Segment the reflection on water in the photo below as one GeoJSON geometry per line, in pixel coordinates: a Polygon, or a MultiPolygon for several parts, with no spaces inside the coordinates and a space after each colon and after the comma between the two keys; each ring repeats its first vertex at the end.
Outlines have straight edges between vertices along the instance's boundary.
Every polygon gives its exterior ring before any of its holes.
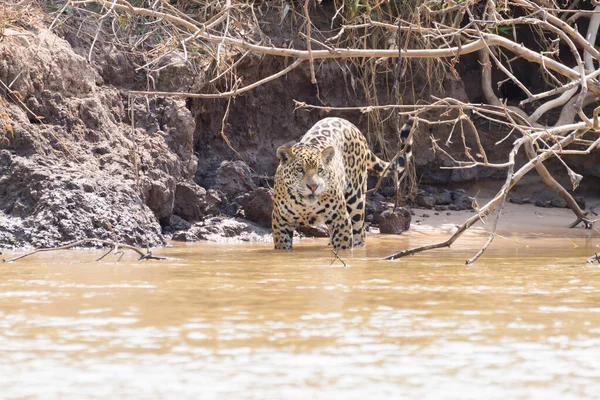
{"type": "Polygon", "coordinates": [[[369,237],[368,247],[340,255],[350,267],[342,268],[325,246],[326,239],[302,242],[293,252],[274,252],[269,245],[223,245],[203,243],[158,251],[176,259],[166,262],[136,262],[133,253],[119,262],[92,262],[100,253],[84,251],[39,254],[12,264],[0,264],[0,393],[2,398],[193,398],[306,399],[425,398],[464,399],[573,398],[592,399],[600,396],[600,280],[598,269],[583,263],[596,250],[594,243],[579,239],[576,249],[570,241],[542,239],[498,241],[475,266],[466,267],[463,261],[473,255],[482,239],[465,239],[452,250],[442,250],[393,262],[378,261],[383,256],[425,239],[405,237],[369,237]]]}

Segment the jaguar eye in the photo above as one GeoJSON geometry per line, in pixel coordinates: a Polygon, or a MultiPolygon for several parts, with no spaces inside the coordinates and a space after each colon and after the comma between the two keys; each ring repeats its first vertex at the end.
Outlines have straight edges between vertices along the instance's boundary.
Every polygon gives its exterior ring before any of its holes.
{"type": "Polygon", "coordinates": [[[299,174],[300,174],[304,173],[304,169],[301,167],[297,167],[297,169],[296,169],[299,174]]]}
{"type": "Polygon", "coordinates": [[[325,174],[324,173],[324,170],[321,166],[318,170],[318,174],[321,175],[325,174]]]}

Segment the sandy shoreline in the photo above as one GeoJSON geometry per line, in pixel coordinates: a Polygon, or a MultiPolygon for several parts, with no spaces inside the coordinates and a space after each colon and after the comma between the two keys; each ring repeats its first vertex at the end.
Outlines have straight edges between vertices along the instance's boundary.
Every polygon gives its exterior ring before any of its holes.
{"type": "MultiPolygon", "coordinates": [[[[600,239],[600,233],[597,222],[595,229],[591,230],[584,229],[582,225],[572,229],[566,227],[577,219],[573,212],[566,208],[547,208],[537,207],[532,204],[523,204],[519,205],[506,202],[498,226],[497,233],[505,236],[522,235],[576,238],[588,238],[592,237],[600,239]]],[[[450,235],[455,231],[455,227],[474,215],[474,211],[439,211],[417,208],[413,208],[414,214],[410,229],[413,234],[444,235],[450,235]]],[[[482,221],[477,223],[467,231],[464,235],[485,235],[493,229],[495,215],[492,214],[482,221]]],[[[592,205],[600,203],[600,199],[588,199],[588,204],[592,205]]],[[[480,205],[486,204],[486,199],[478,201],[480,205]]],[[[599,217],[590,213],[591,220],[599,217]]]]}

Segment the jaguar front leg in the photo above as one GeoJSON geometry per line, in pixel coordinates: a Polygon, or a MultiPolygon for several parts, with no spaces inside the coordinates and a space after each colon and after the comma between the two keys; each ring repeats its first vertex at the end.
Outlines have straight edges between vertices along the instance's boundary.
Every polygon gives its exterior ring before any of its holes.
{"type": "Polygon", "coordinates": [[[346,199],[347,209],[352,225],[353,247],[360,247],[365,245],[365,214],[366,192],[366,179],[364,179],[365,184],[361,187],[349,190],[346,194],[346,199]]]}
{"type": "Polygon", "coordinates": [[[357,209],[351,211],[350,215],[352,223],[353,247],[361,247],[365,245],[365,221],[364,223],[365,215],[364,210],[365,204],[365,200],[362,199],[357,202],[357,209]]]}
{"type": "Polygon", "coordinates": [[[353,237],[350,217],[345,207],[332,211],[328,220],[325,221],[331,233],[331,244],[335,250],[352,248],[353,237]]]}
{"type": "Polygon", "coordinates": [[[288,250],[292,249],[294,226],[289,222],[275,209],[274,209],[272,217],[272,231],[274,246],[276,250],[288,250]]]}

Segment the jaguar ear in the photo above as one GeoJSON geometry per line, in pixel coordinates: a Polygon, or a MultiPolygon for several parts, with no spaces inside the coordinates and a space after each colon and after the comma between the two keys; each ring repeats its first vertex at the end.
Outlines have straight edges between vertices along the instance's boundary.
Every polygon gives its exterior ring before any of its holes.
{"type": "Polygon", "coordinates": [[[335,155],[335,148],[332,146],[330,146],[326,148],[321,152],[321,155],[325,163],[325,164],[329,164],[333,159],[333,158],[335,155]]]}
{"type": "Polygon", "coordinates": [[[280,146],[277,150],[277,156],[279,159],[281,164],[284,165],[288,163],[293,157],[293,155],[289,147],[284,146],[280,146]]]}

